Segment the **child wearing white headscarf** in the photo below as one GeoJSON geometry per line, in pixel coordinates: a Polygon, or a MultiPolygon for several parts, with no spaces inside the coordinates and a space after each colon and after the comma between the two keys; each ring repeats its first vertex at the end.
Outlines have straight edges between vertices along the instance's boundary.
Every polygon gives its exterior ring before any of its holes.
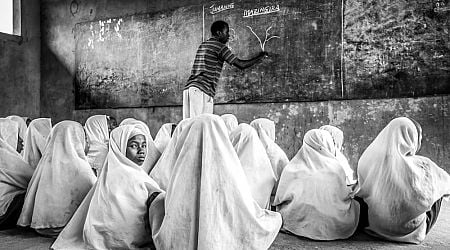
{"type": "Polygon", "coordinates": [[[18,135],[18,124],[11,120],[5,119],[0,122],[0,229],[4,229],[14,227],[20,214],[24,200],[26,190],[33,173],[33,169],[23,160],[21,156],[11,144],[15,145],[15,142],[8,143],[4,138],[9,138],[8,134],[11,133],[18,135]]]}
{"type": "Polygon", "coordinates": [[[157,134],[154,141],[157,148],[160,153],[162,154],[164,150],[172,136],[172,134],[176,126],[176,124],[174,123],[166,123],[162,125],[157,134]]]}
{"type": "Polygon", "coordinates": [[[39,233],[48,236],[57,236],[69,220],[90,189],[96,181],[95,175],[87,161],[86,153],[86,136],[81,124],[73,121],[62,121],[55,125],[50,134],[48,140],[44,153],[36,168],[28,187],[23,208],[17,224],[24,227],[29,226],[34,229],[39,233]]]}
{"type": "Polygon", "coordinates": [[[119,126],[128,125],[138,125],[142,126],[142,127],[151,139],[147,144],[148,152],[148,156],[146,157],[146,161],[143,165],[143,168],[145,172],[150,173],[150,172],[153,168],[157,162],[161,155],[160,151],[158,150],[154,141],[151,135],[150,129],[146,123],[140,120],[138,120],[134,118],[125,118],[119,125],[119,126]]]}
{"type": "Polygon", "coordinates": [[[26,162],[34,169],[35,169],[44,151],[46,145],[46,141],[51,130],[52,126],[50,118],[39,118],[31,121],[28,127],[26,139],[24,145],[24,152],[23,157],[26,162]]]}
{"type": "Polygon", "coordinates": [[[87,156],[88,161],[92,169],[94,169],[98,177],[100,173],[106,158],[108,151],[109,135],[107,117],[106,115],[95,115],[88,118],[85,123],[84,127],[89,143],[89,150],[87,156]]]}
{"type": "Polygon", "coordinates": [[[170,173],[165,202],[165,215],[160,229],[154,236],[155,245],[157,249],[182,249],[186,250],[197,249],[201,250],[218,249],[268,249],[275,238],[281,225],[281,218],[279,214],[261,208],[252,197],[244,172],[237,155],[229,139],[227,129],[223,121],[219,116],[210,114],[203,114],[197,117],[181,122],[175,130],[173,137],[163,154],[167,156],[161,164],[170,169],[170,173]]]}
{"type": "Polygon", "coordinates": [[[352,189],[346,185],[344,171],[339,160],[336,156],[336,148],[329,132],[317,129],[313,129],[306,133],[303,140],[303,144],[299,151],[282,172],[275,198],[274,204],[283,217],[283,229],[297,235],[316,240],[332,240],[349,238],[356,230],[359,219],[359,203],[352,199],[353,195],[352,189]]]}
{"type": "Polygon", "coordinates": [[[235,129],[238,127],[238,121],[236,117],[232,114],[224,114],[220,116],[224,121],[225,124],[227,128],[229,133],[230,133],[235,129]]]}
{"type": "Polygon", "coordinates": [[[250,124],[256,131],[263,145],[271,163],[272,168],[274,172],[276,178],[278,181],[284,168],[289,162],[289,160],[286,154],[275,142],[275,123],[269,119],[263,118],[254,119],[250,124]]]}
{"type": "Polygon", "coordinates": [[[270,208],[270,197],[276,183],[276,179],[272,169],[271,164],[263,145],[256,132],[249,124],[241,123],[230,135],[230,140],[236,151],[248,181],[252,193],[254,198],[262,208],[270,208]]]}
{"type": "MultiPolygon", "coordinates": [[[[146,144],[152,140],[141,125],[122,125],[111,132],[110,147],[105,166],[96,184],[77,211],[69,223],[52,246],[53,249],[148,249],[152,244],[151,232],[159,227],[149,229],[154,220],[149,214],[148,207],[155,197],[164,195],[159,187],[133,159],[126,157],[127,148],[135,145],[129,145],[132,138],[137,135],[144,135],[146,144]]],[[[163,201],[158,211],[151,207],[151,213],[164,214],[163,201]]],[[[141,144],[139,150],[145,151],[141,144]]]]}
{"type": "Polygon", "coordinates": [[[450,175],[439,167],[430,159],[416,154],[420,148],[422,133],[420,126],[412,120],[405,117],[401,117],[392,120],[378,135],[363,153],[358,163],[358,174],[360,186],[360,190],[357,195],[363,199],[368,205],[368,226],[366,230],[369,234],[389,240],[417,244],[423,241],[437,217],[442,197],[450,195],[450,175]]]}
{"type": "Polygon", "coordinates": [[[350,166],[347,159],[343,154],[341,151],[342,150],[343,140],[344,138],[343,131],[338,128],[334,126],[329,125],[325,125],[319,128],[320,129],[321,129],[329,132],[331,135],[333,139],[336,149],[336,157],[339,158],[339,162],[340,161],[345,173],[346,173],[346,181],[347,185],[354,185],[357,183],[357,179],[355,178],[355,174],[353,170],[350,166]]]}

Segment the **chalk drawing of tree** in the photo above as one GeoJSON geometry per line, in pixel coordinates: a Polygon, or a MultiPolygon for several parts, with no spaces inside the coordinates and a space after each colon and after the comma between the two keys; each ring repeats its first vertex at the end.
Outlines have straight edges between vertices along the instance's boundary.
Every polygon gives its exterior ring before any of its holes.
{"type": "Polygon", "coordinates": [[[266,29],[264,42],[262,42],[258,35],[253,31],[252,27],[248,26],[246,27],[249,28],[251,32],[255,35],[259,42],[261,47],[262,51],[265,51],[265,44],[270,40],[274,38],[280,38],[279,36],[275,35],[270,35],[269,32],[272,27],[272,26],[266,29]]]}

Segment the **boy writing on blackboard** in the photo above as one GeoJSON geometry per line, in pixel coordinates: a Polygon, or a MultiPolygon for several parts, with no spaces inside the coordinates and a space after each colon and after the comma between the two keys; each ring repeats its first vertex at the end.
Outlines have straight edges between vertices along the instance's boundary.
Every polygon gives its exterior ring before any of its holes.
{"type": "Polygon", "coordinates": [[[211,33],[212,37],[201,43],[197,51],[191,73],[183,92],[183,119],[193,117],[205,113],[213,113],[213,98],[215,94],[216,86],[221,74],[222,68],[225,61],[229,64],[233,65],[242,70],[247,68],[259,62],[263,57],[268,55],[267,52],[261,52],[252,59],[244,60],[237,58],[226,45],[229,39],[229,27],[227,23],[223,21],[215,21],[211,26],[211,33]]]}

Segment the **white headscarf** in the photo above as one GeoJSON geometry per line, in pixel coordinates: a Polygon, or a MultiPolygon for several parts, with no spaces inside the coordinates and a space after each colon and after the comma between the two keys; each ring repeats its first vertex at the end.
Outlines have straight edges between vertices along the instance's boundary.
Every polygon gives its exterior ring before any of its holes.
{"type": "Polygon", "coordinates": [[[18,123],[19,125],[19,135],[24,142],[26,138],[26,135],[27,127],[26,123],[22,117],[16,115],[12,115],[5,118],[10,119],[18,123]]]}
{"type": "Polygon", "coordinates": [[[93,169],[97,170],[97,174],[100,174],[102,168],[106,158],[108,151],[109,135],[107,119],[106,115],[95,115],[88,118],[85,123],[84,127],[87,136],[89,140],[90,144],[89,150],[87,156],[88,161],[93,169]]]}
{"type": "MultiPolygon", "coordinates": [[[[33,173],[33,169],[26,163],[15,149],[3,139],[4,130],[0,128],[0,218],[4,216],[8,209],[12,200],[18,195],[25,193],[29,182],[33,173]]],[[[10,121],[12,123],[18,126],[16,122],[10,121]]],[[[0,123],[0,127],[5,124],[4,123],[0,123]]],[[[17,126],[16,129],[17,132],[17,126]]]]}
{"type": "Polygon", "coordinates": [[[256,132],[249,124],[241,123],[230,135],[230,140],[236,151],[245,173],[253,196],[258,203],[263,208],[270,208],[270,197],[276,182],[276,178],[272,169],[271,164],[263,145],[256,132]]]}
{"type": "Polygon", "coordinates": [[[336,156],[339,160],[340,161],[346,175],[346,181],[347,185],[353,185],[357,183],[357,179],[355,178],[355,174],[353,170],[350,166],[347,159],[343,154],[341,151],[342,149],[344,134],[343,136],[343,131],[336,127],[329,125],[325,125],[319,128],[320,129],[321,129],[329,132],[331,135],[333,139],[336,149],[336,156]]]}
{"type": "Polygon", "coordinates": [[[10,119],[4,118],[0,118],[0,139],[2,139],[15,150],[17,149],[18,140],[19,132],[19,124],[16,122],[10,119]]]}
{"type": "Polygon", "coordinates": [[[149,173],[157,162],[161,155],[160,151],[158,150],[152,137],[148,126],[145,122],[138,120],[134,118],[126,118],[121,122],[119,126],[128,125],[138,125],[142,126],[141,128],[145,130],[151,140],[147,140],[147,155],[146,159],[143,164],[142,168],[143,168],[145,172],[149,173]]]}
{"type": "Polygon", "coordinates": [[[445,195],[450,195],[450,176],[432,161],[426,157],[415,155],[419,148],[421,135],[413,122],[404,116],[392,120],[378,135],[363,153],[358,163],[358,175],[361,188],[358,194],[368,205],[369,232],[384,238],[395,241],[414,243],[419,243],[424,240],[426,233],[426,213],[436,201],[445,195]]]}
{"type": "Polygon", "coordinates": [[[171,138],[172,127],[177,124],[173,123],[166,123],[162,125],[157,134],[154,141],[157,148],[161,154],[162,154],[169,141],[171,138]]]}
{"type": "Polygon", "coordinates": [[[145,136],[148,143],[151,139],[142,127],[138,125],[122,125],[111,132],[110,148],[105,166],[95,186],[91,192],[92,194],[86,198],[69,223],[52,246],[53,249],[86,249],[131,249],[142,248],[152,242],[151,232],[146,230],[145,224],[149,223],[145,219],[148,212],[146,202],[150,195],[155,192],[162,192],[157,185],[142,168],[126,157],[127,142],[134,135],[141,134],[145,136]]]}
{"type": "Polygon", "coordinates": [[[275,142],[275,123],[269,119],[263,118],[259,118],[254,120],[249,124],[256,130],[261,141],[270,160],[272,168],[274,172],[276,179],[279,180],[281,174],[285,166],[289,163],[289,159],[285,153],[275,142]]]}
{"type": "Polygon", "coordinates": [[[227,128],[229,133],[230,133],[235,129],[238,127],[238,121],[236,117],[232,114],[225,114],[221,115],[221,117],[223,120],[227,128]]]}
{"type": "Polygon", "coordinates": [[[262,209],[253,199],[238,157],[229,140],[226,127],[219,115],[203,114],[197,117],[181,122],[177,127],[172,138],[163,154],[171,154],[165,159],[168,163],[167,167],[171,168],[171,173],[166,195],[165,205],[166,213],[160,229],[154,238],[157,249],[182,249],[186,250],[195,249],[203,250],[210,249],[268,249],[275,238],[281,225],[281,216],[277,213],[262,209]]]}
{"type": "Polygon", "coordinates": [[[24,143],[24,152],[23,159],[27,162],[34,170],[38,164],[39,160],[40,160],[45,148],[47,139],[52,127],[51,120],[50,118],[38,118],[31,121],[27,130],[27,134],[26,139],[24,143]]]}
{"type": "Polygon", "coordinates": [[[336,149],[331,134],[323,130],[314,129],[307,132],[304,137],[302,146],[296,156],[291,160],[282,173],[275,198],[274,203],[283,218],[283,228],[297,235],[317,240],[331,240],[348,238],[355,232],[359,219],[359,204],[352,199],[353,195],[352,190],[345,184],[345,173],[339,161],[335,156],[336,149]]]}
{"type": "Polygon", "coordinates": [[[85,134],[83,128],[79,123],[72,121],[62,121],[54,126],[49,136],[46,148],[29,184],[23,208],[17,224],[21,226],[29,226],[36,229],[47,229],[64,227],[67,223],[83,199],[95,182],[96,178],[88,162],[84,151],[85,143],[85,134]]]}

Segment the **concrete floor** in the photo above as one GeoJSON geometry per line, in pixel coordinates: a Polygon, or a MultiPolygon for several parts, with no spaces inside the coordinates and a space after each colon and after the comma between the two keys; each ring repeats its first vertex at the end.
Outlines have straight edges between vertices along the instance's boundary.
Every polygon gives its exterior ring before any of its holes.
{"type": "MultiPolygon", "coordinates": [[[[346,240],[322,242],[308,240],[308,239],[282,233],[280,233],[269,250],[315,249],[450,249],[450,201],[445,201],[442,205],[441,211],[439,215],[438,220],[425,240],[421,245],[402,244],[384,241],[371,237],[364,233],[358,233],[346,240]]],[[[15,229],[0,231],[0,249],[10,250],[37,249],[48,249],[52,243],[53,239],[41,237],[31,230],[15,229]]]]}

